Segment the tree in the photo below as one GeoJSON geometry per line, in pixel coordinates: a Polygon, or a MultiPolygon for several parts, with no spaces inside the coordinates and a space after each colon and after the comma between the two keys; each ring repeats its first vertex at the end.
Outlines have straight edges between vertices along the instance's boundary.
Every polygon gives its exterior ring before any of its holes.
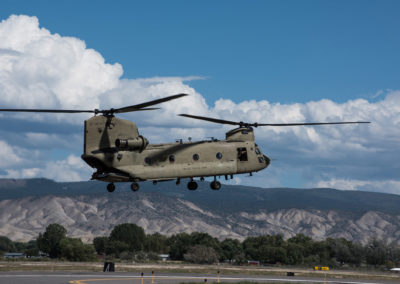
{"type": "Polygon", "coordinates": [[[286,263],[286,251],[284,248],[280,247],[274,247],[266,245],[264,245],[259,248],[260,254],[260,258],[258,259],[264,263],[272,264],[281,263],[286,263]]]}
{"type": "Polygon", "coordinates": [[[302,249],[302,254],[305,258],[306,257],[313,254],[317,254],[318,253],[318,249],[314,250],[313,251],[314,243],[311,237],[306,236],[303,234],[298,234],[293,237],[288,239],[287,242],[288,243],[295,244],[299,246],[300,247],[297,247],[302,249]]]}
{"type": "Polygon", "coordinates": [[[54,223],[46,227],[46,230],[44,234],[40,233],[37,239],[37,243],[39,250],[40,250],[45,253],[48,253],[50,258],[56,258],[60,256],[60,244],[61,240],[65,238],[67,230],[61,225],[54,223]]]}
{"type": "Polygon", "coordinates": [[[196,245],[194,246],[189,248],[188,252],[184,255],[184,259],[189,262],[200,264],[212,264],[217,262],[218,260],[218,256],[214,249],[210,247],[207,247],[203,245],[196,245]]]}
{"type": "Polygon", "coordinates": [[[334,254],[331,245],[334,243],[330,244],[329,240],[334,240],[329,238],[323,241],[319,241],[313,242],[311,251],[310,249],[305,249],[303,254],[304,256],[305,257],[311,254],[307,252],[312,252],[310,253],[314,255],[318,256],[318,264],[322,264],[326,266],[332,266],[332,261],[335,265],[336,261],[333,260],[334,254]]]}
{"type": "Polygon", "coordinates": [[[202,245],[204,246],[213,248],[216,252],[219,252],[220,250],[220,243],[218,239],[213,237],[206,233],[196,232],[194,232],[190,234],[191,239],[191,243],[194,245],[202,245]]]}
{"type": "Polygon", "coordinates": [[[299,244],[291,242],[288,242],[286,249],[286,263],[292,265],[297,265],[302,264],[303,260],[303,256],[304,248],[299,244]]]}
{"type": "Polygon", "coordinates": [[[382,241],[379,241],[375,239],[372,239],[367,246],[366,256],[366,260],[367,264],[370,264],[375,266],[379,265],[383,265],[386,263],[387,259],[387,254],[386,247],[382,241]]]}
{"type": "MultiPolygon", "coordinates": [[[[267,248],[283,248],[286,243],[281,234],[271,236],[269,235],[254,237],[250,237],[246,239],[243,243],[243,247],[245,254],[248,259],[257,260],[261,261],[265,260],[265,256],[267,248]],[[265,252],[263,252],[259,249],[264,246],[265,252]]],[[[279,252],[281,255],[285,254],[284,249],[279,252]]]]}
{"type": "Polygon", "coordinates": [[[240,257],[240,260],[243,256],[243,251],[241,243],[237,240],[228,238],[221,242],[220,246],[221,250],[220,254],[220,258],[222,261],[227,260],[231,262],[232,261],[237,261],[240,257]]]}
{"type": "Polygon", "coordinates": [[[259,254],[258,250],[260,243],[260,237],[249,237],[245,239],[242,244],[243,245],[243,249],[247,258],[247,259],[254,260],[259,260],[259,254]]]}
{"type": "Polygon", "coordinates": [[[14,250],[15,248],[14,244],[8,237],[4,236],[0,236],[0,252],[10,252],[14,250]]]}
{"type": "Polygon", "coordinates": [[[185,233],[180,233],[170,237],[167,242],[170,248],[170,258],[173,260],[182,260],[184,259],[184,255],[192,245],[192,240],[189,234],[185,233]]]}
{"type": "Polygon", "coordinates": [[[93,245],[96,251],[99,255],[103,255],[106,251],[107,244],[108,240],[108,237],[95,237],[93,240],[93,245]]]}
{"type": "Polygon", "coordinates": [[[162,235],[158,233],[154,233],[156,234],[149,235],[146,237],[145,248],[147,252],[165,253],[168,252],[167,237],[162,235]]]}
{"type": "Polygon", "coordinates": [[[399,267],[400,265],[400,247],[395,245],[396,244],[392,244],[389,246],[388,253],[388,258],[391,263],[392,263],[392,267],[399,267]]]}
{"type": "Polygon", "coordinates": [[[38,256],[39,256],[39,250],[37,246],[37,242],[36,240],[32,240],[27,243],[23,245],[25,245],[24,251],[27,257],[38,256]]]}
{"type": "Polygon", "coordinates": [[[360,266],[362,261],[364,257],[364,250],[363,246],[359,243],[352,243],[350,247],[351,255],[350,263],[357,266],[360,266]]]}
{"type": "Polygon", "coordinates": [[[66,259],[70,261],[90,261],[96,259],[95,254],[96,252],[93,246],[88,244],[84,244],[81,240],[82,239],[72,238],[63,238],[60,242],[60,251],[61,257],[66,259]]]}
{"type": "Polygon", "coordinates": [[[304,235],[305,234],[298,234],[293,237],[288,239],[288,242],[304,245],[305,244],[311,244],[312,242],[312,238],[304,235]]]}
{"type": "Polygon", "coordinates": [[[127,243],[115,240],[109,240],[106,244],[105,251],[106,255],[111,255],[117,257],[123,252],[127,252],[131,254],[133,254],[133,251],[129,249],[129,244],[127,244],[127,243]]]}
{"type": "Polygon", "coordinates": [[[340,264],[349,263],[351,262],[351,257],[352,257],[350,249],[351,243],[351,242],[343,238],[338,238],[340,239],[335,239],[334,246],[335,255],[336,259],[340,264]]]}
{"type": "Polygon", "coordinates": [[[126,223],[115,226],[110,235],[110,241],[118,241],[127,244],[129,251],[134,252],[142,250],[144,247],[146,236],[144,230],[140,227],[135,224],[126,223]]]}

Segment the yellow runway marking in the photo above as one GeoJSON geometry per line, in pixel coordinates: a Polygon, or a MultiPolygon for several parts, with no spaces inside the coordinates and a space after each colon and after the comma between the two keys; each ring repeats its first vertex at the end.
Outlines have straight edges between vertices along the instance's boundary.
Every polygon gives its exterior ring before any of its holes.
{"type": "MultiPolygon", "coordinates": [[[[127,281],[138,280],[140,281],[142,277],[140,276],[130,276],[129,277],[125,277],[105,278],[91,279],[73,280],[68,282],[71,284],[87,284],[88,282],[105,281],[127,281]]],[[[183,276],[181,277],[154,277],[154,280],[203,280],[205,279],[214,280],[218,279],[215,277],[201,277],[191,276],[193,277],[188,276],[188,277],[183,276]]],[[[151,276],[144,276],[143,279],[146,280],[151,280],[151,276]]]]}
{"type": "MultiPolygon", "coordinates": [[[[228,277],[220,277],[219,280],[236,281],[246,281],[270,282],[287,282],[302,283],[330,283],[335,284],[339,282],[336,280],[312,279],[298,279],[276,278],[254,278],[250,277],[246,278],[228,277]]],[[[68,282],[71,284],[88,284],[89,282],[104,281],[131,281],[135,280],[140,281],[142,280],[142,276],[123,276],[119,277],[117,276],[112,278],[105,278],[74,280],[68,282]]],[[[201,282],[205,279],[212,281],[218,280],[218,277],[212,277],[203,276],[205,277],[195,276],[174,276],[170,277],[166,276],[159,276],[154,278],[154,280],[180,280],[178,281],[187,280],[192,280],[201,281],[201,282]]],[[[380,283],[357,281],[352,282],[343,282],[349,284],[382,284],[380,283]]],[[[152,279],[152,276],[144,276],[143,280],[148,280],[149,283],[152,279]]]]}

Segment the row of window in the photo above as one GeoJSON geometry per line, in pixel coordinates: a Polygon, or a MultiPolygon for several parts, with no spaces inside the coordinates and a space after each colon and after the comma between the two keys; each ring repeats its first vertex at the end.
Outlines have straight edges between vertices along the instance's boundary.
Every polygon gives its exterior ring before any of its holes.
{"type": "MultiPolygon", "coordinates": [[[[175,162],[175,155],[170,155],[168,159],[170,160],[168,161],[172,163],[175,162]]],[[[194,154],[192,157],[194,161],[198,161],[200,158],[199,154],[194,154]]],[[[221,152],[219,152],[216,154],[216,158],[220,160],[223,156],[221,152]]],[[[145,161],[146,164],[150,164],[151,163],[151,159],[148,157],[146,157],[144,161],[145,161]]]]}
{"type": "MultiPolygon", "coordinates": [[[[247,150],[245,147],[240,147],[242,148],[237,148],[237,154],[239,161],[248,161],[247,150]]],[[[200,158],[199,154],[195,153],[192,157],[194,161],[198,161],[200,158]]],[[[169,162],[174,163],[175,161],[175,154],[174,156],[173,154],[169,156],[169,162]]],[[[219,152],[216,154],[216,158],[220,160],[223,156],[221,152],[219,152]]],[[[148,164],[152,163],[151,162],[150,158],[148,157],[145,158],[145,163],[148,164]]],[[[259,155],[262,153],[260,151],[256,146],[255,151],[255,152],[258,156],[259,155]]],[[[259,162],[262,163],[264,162],[264,158],[262,157],[258,157],[259,162]]]]}

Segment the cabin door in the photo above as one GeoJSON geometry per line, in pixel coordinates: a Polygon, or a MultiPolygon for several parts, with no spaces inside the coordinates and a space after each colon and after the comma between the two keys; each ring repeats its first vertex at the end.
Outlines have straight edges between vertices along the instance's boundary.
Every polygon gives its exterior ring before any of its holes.
{"type": "Polygon", "coordinates": [[[238,172],[240,173],[244,172],[248,172],[249,168],[248,155],[248,151],[246,147],[240,147],[238,148],[237,149],[237,163],[238,172]]]}

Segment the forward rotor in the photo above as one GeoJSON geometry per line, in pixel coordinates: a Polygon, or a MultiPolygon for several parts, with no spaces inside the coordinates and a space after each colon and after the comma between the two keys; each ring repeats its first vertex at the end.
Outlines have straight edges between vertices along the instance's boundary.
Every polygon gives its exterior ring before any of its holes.
{"type": "Polygon", "coordinates": [[[202,120],[220,124],[236,125],[240,127],[248,127],[269,126],[302,126],[323,125],[348,124],[350,124],[370,123],[371,122],[365,121],[357,121],[335,122],[322,122],[300,123],[249,123],[240,121],[240,122],[231,121],[201,116],[198,116],[186,114],[179,114],[179,116],[186,117],[194,119],[202,120]]]}
{"type": "Polygon", "coordinates": [[[187,94],[179,94],[170,96],[159,99],[154,100],[143,103],[125,107],[115,109],[113,108],[105,110],[93,109],[95,110],[69,110],[47,109],[0,109],[1,112],[22,112],[43,113],[88,113],[101,114],[107,116],[111,116],[115,113],[123,113],[140,111],[155,110],[160,108],[150,108],[150,106],[166,102],[172,100],[177,99],[184,96],[187,96],[187,94]]]}

